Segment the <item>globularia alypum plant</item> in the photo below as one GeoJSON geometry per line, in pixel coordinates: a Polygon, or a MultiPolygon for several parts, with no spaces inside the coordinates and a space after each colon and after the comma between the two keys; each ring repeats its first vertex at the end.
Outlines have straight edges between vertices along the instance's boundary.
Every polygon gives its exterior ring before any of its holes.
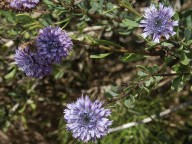
{"type": "Polygon", "coordinates": [[[171,78],[171,89],[175,91],[181,91],[186,83],[191,80],[191,65],[192,25],[185,21],[185,18],[189,16],[189,12],[182,11],[177,13],[168,2],[163,2],[153,3],[147,7],[142,11],[138,11],[132,7],[131,3],[127,0],[121,0],[107,5],[104,1],[73,1],[67,0],[63,1],[17,0],[6,0],[1,2],[1,9],[14,13],[18,13],[14,18],[17,23],[12,23],[4,30],[7,31],[7,38],[13,39],[18,45],[15,51],[14,59],[16,64],[28,77],[40,79],[51,76],[54,69],[55,65],[61,65],[63,61],[71,58],[70,54],[77,48],[92,49],[98,48],[95,54],[89,57],[99,59],[109,57],[115,53],[120,56],[120,61],[127,62],[134,62],[152,57],[160,57],[162,63],[159,66],[158,64],[145,66],[141,65],[136,66],[141,69],[132,81],[123,83],[116,88],[106,91],[107,98],[92,101],[89,96],[81,96],[74,102],[66,105],[64,112],[64,118],[66,122],[66,126],[67,130],[72,132],[73,137],[81,141],[86,142],[92,141],[95,142],[106,135],[110,132],[109,128],[112,124],[112,120],[107,117],[111,115],[112,107],[107,109],[106,107],[118,101],[124,100],[124,104],[129,108],[133,107],[137,98],[148,95],[168,76],[171,78]],[[120,36],[125,36],[134,37],[136,43],[139,48],[135,49],[129,48],[125,48],[129,45],[129,41],[124,40],[122,37],[120,41],[111,38],[114,32],[115,37],[120,38],[120,36]],[[86,35],[85,32],[92,31],[102,30],[100,36],[96,37],[93,35],[86,35]],[[96,20],[101,20],[103,26],[96,26],[89,28],[88,25],[98,21],[96,20]],[[46,21],[42,19],[54,11],[53,22],[49,16],[46,21]],[[10,27],[19,33],[12,34],[8,27],[10,27]],[[71,22],[72,24],[69,32],[64,31],[69,27],[71,22]],[[78,22],[73,18],[79,17],[78,22]],[[33,15],[33,9],[37,13],[33,15]],[[80,33],[76,32],[77,29],[81,31],[80,33]],[[73,19],[77,23],[80,23],[75,25],[73,19]],[[26,37],[27,32],[30,36],[26,37]],[[29,14],[20,12],[29,12],[29,14]]]}

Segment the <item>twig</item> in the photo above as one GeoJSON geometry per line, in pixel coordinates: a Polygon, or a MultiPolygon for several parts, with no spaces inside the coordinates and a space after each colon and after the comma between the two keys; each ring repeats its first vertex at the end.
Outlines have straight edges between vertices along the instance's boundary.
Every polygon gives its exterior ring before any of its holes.
{"type": "Polygon", "coordinates": [[[104,14],[102,15],[94,13],[89,13],[88,11],[79,9],[74,9],[73,11],[77,13],[83,13],[87,15],[95,20],[99,19],[106,20],[114,21],[118,22],[122,22],[122,18],[118,17],[116,17],[112,18],[105,15],[104,14]]]}
{"type": "Polygon", "coordinates": [[[112,52],[127,53],[132,53],[140,55],[155,56],[161,56],[163,53],[163,51],[153,51],[139,50],[135,50],[122,47],[120,48],[116,48],[108,47],[101,45],[100,45],[96,43],[90,43],[82,41],[77,40],[73,40],[73,43],[77,45],[79,44],[80,45],[86,45],[99,48],[99,49],[106,50],[112,52]]]}
{"type": "Polygon", "coordinates": [[[126,94],[123,93],[119,95],[118,96],[117,98],[109,99],[105,102],[103,106],[107,106],[108,104],[113,102],[116,101],[120,100],[130,95],[128,94],[130,93],[126,94]]]}
{"type": "Polygon", "coordinates": [[[182,109],[192,104],[192,101],[187,102],[183,103],[182,104],[172,108],[170,108],[162,112],[161,112],[157,115],[151,115],[151,116],[144,119],[140,121],[127,123],[128,124],[124,124],[120,126],[113,128],[112,128],[108,131],[111,133],[117,131],[118,131],[132,127],[137,126],[141,124],[149,123],[149,122],[153,121],[153,119],[160,117],[162,117],[171,113],[180,109],[182,109]]]}
{"type": "Polygon", "coordinates": [[[135,90],[139,88],[139,85],[136,85],[136,86],[129,90],[129,92],[125,93],[126,92],[121,92],[118,96],[114,98],[108,99],[104,102],[104,106],[106,106],[110,103],[121,100],[122,99],[126,97],[130,96],[130,93],[135,90]]]}
{"type": "Polygon", "coordinates": [[[190,75],[190,73],[186,72],[182,72],[184,73],[173,73],[159,74],[152,74],[152,76],[170,76],[183,75],[190,75]]]}

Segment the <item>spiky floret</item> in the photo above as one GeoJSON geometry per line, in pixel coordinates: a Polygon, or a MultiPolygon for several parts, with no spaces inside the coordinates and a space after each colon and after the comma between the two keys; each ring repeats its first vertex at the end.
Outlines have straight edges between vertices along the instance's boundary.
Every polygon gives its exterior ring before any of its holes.
{"type": "Polygon", "coordinates": [[[30,9],[35,8],[40,1],[41,0],[11,0],[10,5],[11,8],[18,10],[26,9],[30,9]]]}
{"type": "Polygon", "coordinates": [[[97,100],[95,102],[91,102],[91,101],[88,96],[85,96],[85,98],[82,94],[82,97],[78,99],[75,103],[68,104],[66,109],[64,111],[64,119],[66,120],[67,124],[67,129],[71,131],[73,133],[73,137],[83,141],[86,142],[91,141],[95,141],[95,140],[104,136],[108,133],[108,130],[109,126],[113,123],[107,117],[111,113],[109,109],[102,108],[103,103],[97,100]]]}
{"type": "Polygon", "coordinates": [[[42,60],[40,56],[36,53],[30,50],[30,49],[28,46],[24,48],[19,47],[16,51],[15,56],[14,58],[18,66],[19,67],[20,67],[22,71],[24,71],[26,75],[30,77],[41,78],[47,75],[51,72],[51,68],[50,64],[46,61],[42,60]]]}
{"type": "Polygon", "coordinates": [[[73,44],[70,38],[64,30],[63,30],[59,27],[53,27],[49,26],[45,28],[40,30],[39,32],[39,36],[37,37],[36,42],[38,49],[39,54],[48,61],[52,63],[60,63],[62,60],[62,58],[66,58],[69,52],[72,48],[73,44]]]}
{"type": "Polygon", "coordinates": [[[178,21],[175,21],[171,20],[171,19],[175,12],[174,11],[171,7],[167,7],[160,3],[158,8],[153,4],[148,8],[145,9],[144,20],[141,20],[140,25],[140,27],[144,27],[144,33],[141,35],[145,38],[150,35],[152,35],[152,38],[154,42],[159,43],[161,36],[164,36],[167,40],[170,36],[170,35],[172,36],[176,34],[173,29],[173,27],[178,25],[178,21]]]}

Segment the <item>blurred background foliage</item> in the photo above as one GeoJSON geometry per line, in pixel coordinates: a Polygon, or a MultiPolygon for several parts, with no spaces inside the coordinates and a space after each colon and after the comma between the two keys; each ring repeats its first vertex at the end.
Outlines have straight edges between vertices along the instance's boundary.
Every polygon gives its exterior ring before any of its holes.
{"type": "MultiPolygon", "coordinates": [[[[192,38],[192,0],[172,0],[168,1],[148,0],[59,0],[43,0],[36,9],[27,13],[17,13],[13,11],[0,10],[0,105],[0,143],[7,144],[11,143],[16,144],[26,143],[55,144],[72,144],[81,143],[72,137],[71,133],[66,131],[65,122],[63,119],[63,110],[67,103],[73,102],[83,93],[89,95],[92,99],[109,100],[108,108],[112,109],[112,114],[111,118],[114,122],[113,127],[127,123],[141,120],[154,114],[157,114],[173,106],[192,101],[191,72],[191,60],[192,54],[191,50],[192,38]],[[28,78],[22,71],[18,69],[14,61],[14,52],[18,45],[29,42],[37,36],[39,29],[49,25],[58,26],[66,30],[74,41],[75,45],[73,50],[68,58],[64,60],[62,64],[54,66],[54,70],[51,75],[41,79],[28,78]],[[157,2],[163,2],[168,5],[172,5],[177,12],[173,17],[181,23],[177,29],[177,35],[171,39],[163,42],[157,45],[148,39],[144,39],[140,36],[142,29],[138,28],[141,18],[140,14],[144,12],[145,7],[157,2]],[[126,53],[110,51],[105,48],[109,47],[115,49],[125,48],[135,53],[126,53]],[[110,102],[110,100],[116,99],[121,93],[130,95],[122,100],[110,102]],[[154,52],[160,54],[154,56],[142,54],[142,50],[154,52]],[[176,73],[176,75],[160,75],[172,72],[176,73]]],[[[105,144],[152,144],[192,144],[192,118],[191,113],[192,107],[190,104],[187,108],[181,109],[166,116],[155,119],[149,123],[140,125],[127,129],[111,133],[96,143],[105,144]]]]}

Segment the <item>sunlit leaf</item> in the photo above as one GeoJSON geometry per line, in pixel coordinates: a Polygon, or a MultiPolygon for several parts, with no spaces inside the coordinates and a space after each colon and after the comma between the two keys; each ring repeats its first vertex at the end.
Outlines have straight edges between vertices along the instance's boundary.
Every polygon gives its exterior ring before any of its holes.
{"type": "Polygon", "coordinates": [[[90,58],[97,59],[104,58],[110,55],[112,53],[105,53],[101,54],[95,55],[90,55],[90,58]]]}

